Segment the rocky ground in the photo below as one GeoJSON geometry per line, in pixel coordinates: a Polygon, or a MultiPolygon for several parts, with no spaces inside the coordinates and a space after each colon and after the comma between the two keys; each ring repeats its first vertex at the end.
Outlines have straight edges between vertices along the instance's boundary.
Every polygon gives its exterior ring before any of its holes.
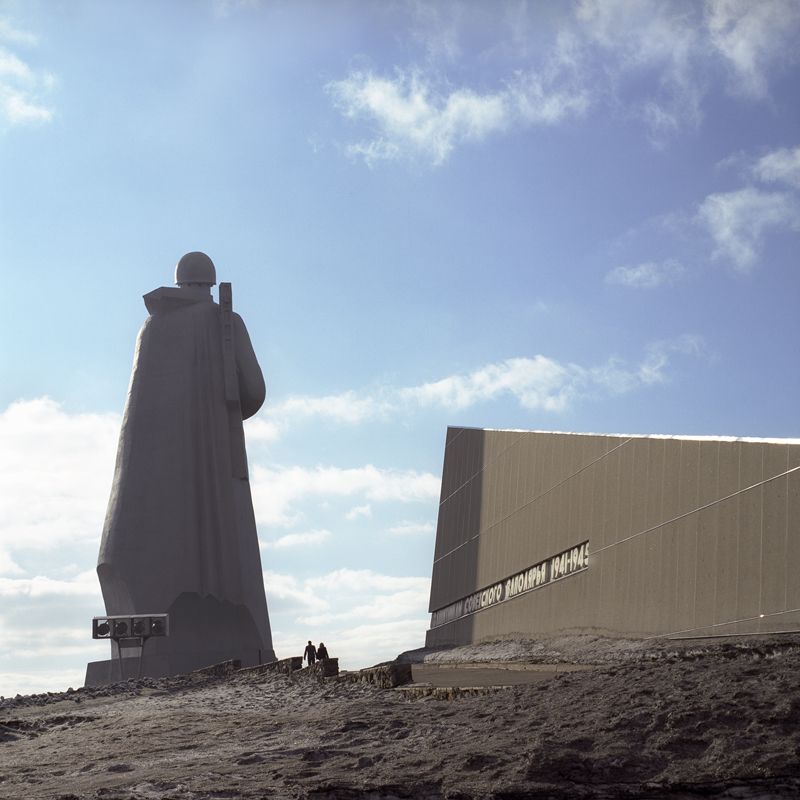
{"type": "Polygon", "coordinates": [[[512,799],[519,798],[800,798],[800,638],[644,643],[576,636],[537,642],[507,642],[459,650],[405,653],[401,660],[438,665],[461,662],[595,664],[595,669],[561,672],[544,681],[449,700],[338,679],[316,679],[301,672],[290,676],[243,671],[221,676],[197,674],[166,680],[145,679],[103,688],[0,700],[0,798],[86,798],[154,800],[197,800],[211,798],[290,798],[388,800],[392,798],[512,799]]]}

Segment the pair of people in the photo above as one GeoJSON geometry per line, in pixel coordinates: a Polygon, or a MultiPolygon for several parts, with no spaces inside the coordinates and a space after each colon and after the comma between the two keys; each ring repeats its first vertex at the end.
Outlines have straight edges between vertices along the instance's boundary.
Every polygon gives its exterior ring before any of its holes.
{"type": "Polygon", "coordinates": [[[327,650],[323,642],[320,642],[319,646],[315,648],[310,639],[304,651],[304,659],[307,660],[308,666],[310,666],[314,664],[316,660],[324,660],[329,657],[327,650]]]}

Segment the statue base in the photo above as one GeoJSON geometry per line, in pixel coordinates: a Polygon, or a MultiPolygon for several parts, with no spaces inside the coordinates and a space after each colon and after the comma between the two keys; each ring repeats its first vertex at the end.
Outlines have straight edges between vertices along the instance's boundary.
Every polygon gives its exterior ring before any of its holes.
{"type": "Polygon", "coordinates": [[[88,663],[85,686],[98,686],[139,677],[162,678],[190,672],[229,660],[238,660],[244,668],[276,661],[272,646],[264,647],[264,637],[254,622],[249,609],[244,604],[234,604],[209,595],[202,597],[196,593],[184,592],[165,610],[169,615],[169,634],[165,636],[152,636],[146,640],[141,655],[141,673],[140,668],[140,646],[130,644],[131,640],[110,641],[112,659],[88,663]],[[120,649],[122,657],[122,675],[120,675],[120,649]]]}
{"type": "Polygon", "coordinates": [[[141,659],[137,656],[124,656],[121,660],[116,658],[88,663],[84,686],[89,687],[97,687],[134,679],[140,677],[161,678],[184,674],[232,659],[240,661],[242,667],[250,667],[275,661],[274,651],[259,651],[255,650],[232,653],[228,651],[193,653],[143,654],[141,659]]]}

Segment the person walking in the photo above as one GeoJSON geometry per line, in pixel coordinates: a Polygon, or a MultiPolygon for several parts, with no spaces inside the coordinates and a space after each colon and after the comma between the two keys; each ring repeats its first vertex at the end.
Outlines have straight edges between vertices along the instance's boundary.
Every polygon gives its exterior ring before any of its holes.
{"type": "Polygon", "coordinates": [[[316,655],[317,659],[321,661],[329,658],[328,652],[323,642],[320,643],[316,650],[316,655]]]}
{"type": "Polygon", "coordinates": [[[314,646],[310,640],[309,640],[304,652],[304,659],[306,659],[309,667],[314,664],[317,656],[317,652],[314,646]]]}

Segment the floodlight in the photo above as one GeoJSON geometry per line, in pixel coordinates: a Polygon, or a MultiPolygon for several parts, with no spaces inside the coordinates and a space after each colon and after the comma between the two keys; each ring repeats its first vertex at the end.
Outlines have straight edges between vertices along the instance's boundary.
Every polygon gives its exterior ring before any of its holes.
{"type": "Polygon", "coordinates": [[[94,617],[92,623],[92,635],[94,639],[108,638],[112,639],[133,638],[145,639],[154,636],[164,637],[169,635],[169,614],[148,614],[146,615],[110,615],[99,617],[94,617]]]}
{"type": "Polygon", "coordinates": [[[151,614],[134,616],[124,615],[115,615],[100,617],[94,617],[92,621],[92,639],[112,639],[118,647],[112,647],[112,659],[115,652],[119,660],[120,680],[124,679],[122,649],[139,648],[139,662],[138,677],[141,677],[142,661],[142,656],[146,642],[150,637],[164,637],[169,635],[169,614],[151,614]]]}

